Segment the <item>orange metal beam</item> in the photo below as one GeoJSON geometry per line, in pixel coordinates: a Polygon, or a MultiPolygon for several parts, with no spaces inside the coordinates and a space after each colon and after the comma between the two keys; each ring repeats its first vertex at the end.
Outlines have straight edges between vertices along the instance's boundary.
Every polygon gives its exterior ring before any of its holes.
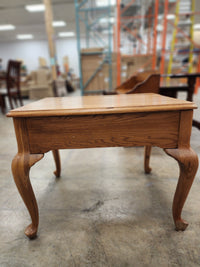
{"type": "MultiPolygon", "coordinates": [[[[200,78],[197,78],[195,88],[195,94],[199,93],[198,92],[198,90],[200,86],[200,78]]],[[[197,72],[199,72],[200,74],[200,53],[198,57],[198,61],[197,72]]]]}
{"type": "Polygon", "coordinates": [[[150,6],[149,11],[150,12],[151,12],[149,19],[148,20],[148,26],[147,39],[148,37],[147,46],[147,54],[152,53],[152,41],[151,30],[152,26],[151,24],[151,20],[150,18],[153,17],[154,14],[152,14],[152,6],[150,6]]]}
{"type": "Polygon", "coordinates": [[[154,17],[155,16],[151,14],[149,15],[144,15],[130,16],[124,16],[120,19],[122,20],[135,19],[141,19],[154,17]]]}
{"type": "Polygon", "coordinates": [[[155,15],[154,22],[154,32],[153,39],[154,37],[153,42],[153,53],[152,68],[153,69],[155,70],[156,68],[156,61],[157,55],[156,51],[157,47],[157,31],[158,17],[159,1],[160,0],[155,0],[155,12],[154,17],[155,15]]]}
{"type": "MultiPolygon", "coordinates": [[[[162,46],[161,60],[160,71],[161,74],[164,74],[164,68],[165,60],[165,56],[166,40],[167,26],[167,22],[168,6],[168,0],[165,0],[164,9],[164,16],[163,31],[162,46]]],[[[162,76],[161,78],[161,82],[163,80],[162,76]]]]}
{"type": "Polygon", "coordinates": [[[125,23],[121,23],[121,26],[125,29],[134,37],[140,42],[145,45],[148,45],[142,41],[137,35],[132,32],[134,31],[132,31],[125,25],[123,24],[125,23]]]}

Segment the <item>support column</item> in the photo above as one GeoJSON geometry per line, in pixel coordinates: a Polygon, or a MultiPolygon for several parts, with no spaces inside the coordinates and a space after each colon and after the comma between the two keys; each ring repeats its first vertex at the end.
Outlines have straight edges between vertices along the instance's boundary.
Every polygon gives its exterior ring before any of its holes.
{"type": "Polygon", "coordinates": [[[43,0],[45,7],[45,18],[46,30],[48,39],[49,51],[50,58],[51,70],[52,74],[53,82],[54,95],[57,96],[56,86],[57,72],[56,67],[57,61],[56,56],[56,52],[54,40],[54,30],[52,25],[53,19],[53,15],[52,11],[51,0],[43,0]]]}

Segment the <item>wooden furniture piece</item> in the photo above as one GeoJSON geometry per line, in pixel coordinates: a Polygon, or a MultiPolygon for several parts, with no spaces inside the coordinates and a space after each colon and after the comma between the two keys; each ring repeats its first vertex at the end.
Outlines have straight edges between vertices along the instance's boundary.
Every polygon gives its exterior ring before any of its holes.
{"type": "Polygon", "coordinates": [[[131,77],[126,81],[116,88],[115,91],[111,92],[105,91],[102,93],[105,95],[124,94],[144,93],[159,93],[160,75],[161,74],[151,74],[150,72],[147,72],[139,74],[136,77],[135,75],[131,77]]]}
{"type": "Polygon", "coordinates": [[[0,95],[0,105],[2,113],[5,114],[5,103],[3,98],[1,94],[0,95]]]}
{"type": "Polygon", "coordinates": [[[53,87],[53,81],[51,76],[51,72],[47,69],[39,69],[30,73],[30,81],[28,82],[29,90],[29,98],[32,99],[40,99],[46,97],[50,97],[54,96],[53,87]]]}
{"type": "Polygon", "coordinates": [[[160,86],[160,94],[167,96],[174,97],[178,98],[177,97],[177,93],[180,92],[187,92],[187,101],[193,101],[193,97],[196,81],[197,78],[200,77],[200,73],[186,73],[182,74],[178,74],[162,75],[162,77],[168,77],[171,79],[181,79],[186,78],[187,80],[187,84],[183,85],[180,85],[171,83],[167,84],[168,83],[162,84],[160,86]]]}
{"type": "MultiPolygon", "coordinates": [[[[180,92],[187,92],[187,101],[193,101],[193,96],[195,88],[196,80],[199,76],[200,78],[200,73],[186,73],[184,74],[179,74],[163,75],[163,77],[170,77],[170,80],[171,78],[173,82],[173,79],[181,79],[186,78],[187,80],[187,84],[183,85],[179,85],[176,83],[171,82],[169,83],[161,84],[159,93],[162,95],[173,97],[176,97],[177,99],[177,93],[180,92]]],[[[195,120],[193,120],[193,126],[198,127],[196,128],[200,129],[200,122],[195,120]]]]}
{"type": "Polygon", "coordinates": [[[13,101],[13,99],[15,103],[17,106],[17,99],[22,107],[23,103],[20,90],[20,68],[21,62],[17,61],[9,60],[7,70],[6,76],[4,77],[0,77],[0,80],[4,80],[6,85],[6,88],[0,88],[1,102],[2,112],[5,113],[6,107],[5,97],[9,97],[8,98],[11,110],[12,109],[14,108],[13,101]]]}
{"type": "Polygon", "coordinates": [[[176,230],[185,230],[188,223],[181,218],[182,209],[188,194],[198,167],[198,158],[195,152],[190,148],[190,139],[192,123],[193,109],[197,107],[194,103],[172,98],[165,97],[157,94],[136,94],[130,95],[122,94],[124,95],[104,96],[94,96],[54,98],[46,98],[17,109],[10,111],[7,116],[13,118],[18,148],[18,152],[12,162],[12,170],[15,182],[21,196],[26,205],[32,219],[32,223],[26,228],[25,233],[30,239],[36,237],[39,221],[38,208],[34,193],[30,182],[29,175],[30,168],[43,157],[46,152],[52,150],[56,161],[56,176],[60,176],[60,162],[58,149],[66,149],[102,147],[114,147],[147,146],[146,151],[146,159],[145,166],[149,168],[148,148],[152,146],[157,146],[163,148],[166,153],[178,161],[180,168],[180,175],[173,201],[173,214],[176,230]]]}

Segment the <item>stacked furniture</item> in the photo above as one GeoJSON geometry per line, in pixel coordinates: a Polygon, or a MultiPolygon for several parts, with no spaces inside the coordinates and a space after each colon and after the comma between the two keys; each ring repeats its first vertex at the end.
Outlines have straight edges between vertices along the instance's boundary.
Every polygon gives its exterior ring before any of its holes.
{"type": "Polygon", "coordinates": [[[5,85],[5,88],[0,88],[0,102],[2,113],[5,113],[7,106],[6,108],[6,103],[5,99],[7,96],[10,106],[11,109],[15,109],[14,108],[13,100],[14,102],[17,107],[19,103],[22,107],[23,104],[20,89],[20,70],[21,62],[19,61],[9,60],[8,62],[7,71],[5,75],[5,76],[0,77],[1,80],[4,81],[5,85]]]}
{"type": "Polygon", "coordinates": [[[31,81],[28,83],[29,89],[29,98],[32,99],[40,99],[46,97],[50,97],[54,96],[53,89],[53,80],[52,80],[50,71],[47,69],[38,69],[38,70],[31,72],[30,77],[31,81]]]}

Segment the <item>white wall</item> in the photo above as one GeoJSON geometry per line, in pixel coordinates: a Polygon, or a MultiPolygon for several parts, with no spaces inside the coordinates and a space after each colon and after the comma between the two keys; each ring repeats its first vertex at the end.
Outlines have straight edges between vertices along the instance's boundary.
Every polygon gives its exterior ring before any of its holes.
{"type": "Polygon", "coordinates": [[[63,63],[63,58],[64,56],[68,56],[69,58],[69,64],[70,68],[72,68],[77,76],[79,76],[79,66],[77,48],[77,43],[76,38],[67,38],[69,39],[57,40],[56,45],[57,56],[58,62],[62,71],[63,63]]]}
{"type": "MultiPolygon", "coordinates": [[[[17,41],[10,43],[0,43],[0,56],[3,60],[3,69],[6,69],[7,61],[10,59],[22,59],[27,67],[28,71],[29,72],[38,68],[39,64],[38,57],[42,57],[46,58],[47,62],[49,63],[48,45],[47,41],[17,41]]],[[[58,63],[63,71],[63,65],[62,60],[64,56],[68,56],[69,60],[70,68],[74,69],[75,75],[79,76],[78,64],[77,43],[75,38],[67,38],[69,39],[57,40],[56,43],[56,47],[58,63]]]]}

